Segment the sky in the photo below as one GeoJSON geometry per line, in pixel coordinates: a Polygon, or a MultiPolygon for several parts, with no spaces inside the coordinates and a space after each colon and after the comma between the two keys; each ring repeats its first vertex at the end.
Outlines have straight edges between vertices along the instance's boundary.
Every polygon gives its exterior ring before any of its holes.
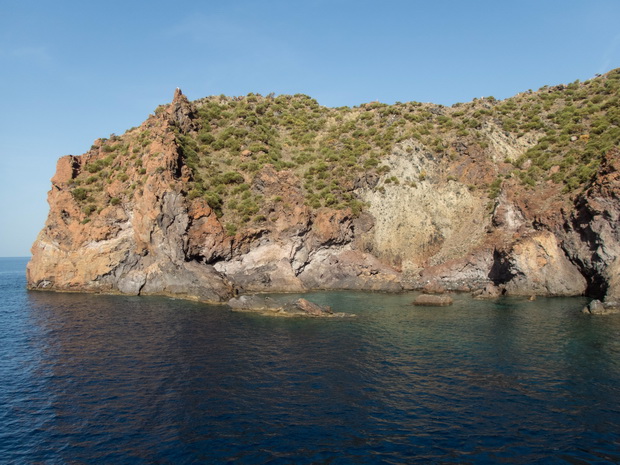
{"type": "Polygon", "coordinates": [[[372,101],[388,103],[414,101],[451,105],[489,95],[502,100],[529,89],[587,79],[620,66],[620,0],[521,0],[517,2],[463,0],[372,0],[272,0],[82,1],[0,1],[0,256],[30,256],[30,248],[49,213],[46,197],[58,158],[68,154],[79,155],[88,150],[95,139],[121,133],[143,122],[158,105],[170,102],[177,86],[192,100],[211,95],[282,94],[305,93],[327,107],[353,106],[372,101]]]}

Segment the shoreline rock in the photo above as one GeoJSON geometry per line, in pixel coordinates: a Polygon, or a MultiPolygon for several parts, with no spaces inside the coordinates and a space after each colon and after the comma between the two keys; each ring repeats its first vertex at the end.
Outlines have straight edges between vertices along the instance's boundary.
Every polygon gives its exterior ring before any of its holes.
{"type": "Polygon", "coordinates": [[[503,289],[500,289],[499,287],[492,284],[488,284],[484,289],[480,289],[473,292],[472,295],[473,298],[479,300],[492,300],[499,299],[503,294],[503,289]]]}
{"type": "Polygon", "coordinates": [[[321,306],[302,298],[285,302],[278,302],[272,298],[254,295],[244,295],[229,300],[227,304],[234,312],[250,312],[268,316],[285,317],[335,318],[355,317],[357,315],[340,312],[335,312],[328,306],[321,306]]]}
{"type": "Polygon", "coordinates": [[[427,294],[422,294],[417,296],[415,300],[411,303],[415,306],[449,306],[453,304],[453,299],[449,296],[445,295],[427,294]]]}
{"type": "Polygon", "coordinates": [[[597,299],[593,299],[588,305],[583,308],[582,313],[592,315],[601,315],[616,314],[620,313],[620,305],[615,302],[602,302],[597,299]]]}

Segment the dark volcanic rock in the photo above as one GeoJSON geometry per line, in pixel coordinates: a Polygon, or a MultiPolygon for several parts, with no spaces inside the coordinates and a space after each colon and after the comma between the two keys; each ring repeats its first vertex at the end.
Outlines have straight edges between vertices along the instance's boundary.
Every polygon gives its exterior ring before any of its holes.
{"type": "Polygon", "coordinates": [[[609,152],[602,161],[599,172],[588,189],[576,198],[573,211],[567,212],[567,220],[560,230],[564,245],[572,259],[582,270],[588,282],[587,294],[607,301],[620,300],[620,149],[614,149],[609,152]]]}

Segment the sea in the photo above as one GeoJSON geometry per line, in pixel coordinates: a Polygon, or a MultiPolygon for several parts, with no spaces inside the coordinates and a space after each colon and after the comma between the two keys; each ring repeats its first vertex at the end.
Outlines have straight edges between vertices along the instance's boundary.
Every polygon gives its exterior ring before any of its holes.
{"type": "Polygon", "coordinates": [[[0,258],[0,463],[15,464],[583,464],[620,463],[620,315],[596,316],[581,314],[586,298],[507,299],[480,302],[466,295],[455,295],[452,307],[413,307],[415,293],[321,292],[304,294],[306,299],[358,317],[341,319],[293,319],[232,312],[229,308],[167,298],[115,296],[27,291],[25,277],[26,258],[0,258]]]}

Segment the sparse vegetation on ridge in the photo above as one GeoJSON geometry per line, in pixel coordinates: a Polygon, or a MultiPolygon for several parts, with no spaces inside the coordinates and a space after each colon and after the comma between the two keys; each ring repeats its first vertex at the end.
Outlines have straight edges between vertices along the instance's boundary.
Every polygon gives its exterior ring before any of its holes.
{"type": "MultiPolygon", "coordinates": [[[[327,108],[305,95],[262,96],[254,93],[243,97],[213,96],[194,101],[197,114],[195,131],[174,130],[174,137],[191,175],[191,182],[183,188],[189,198],[203,197],[222,219],[228,233],[232,234],[245,225],[266,221],[260,213],[264,205],[275,200],[263,197],[253,186],[256,175],[268,164],[279,170],[290,170],[299,178],[306,205],[313,209],[328,207],[336,209],[351,208],[357,215],[364,207],[355,192],[361,177],[385,175],[384,181],[375,188],[384,190],[387,183],[413,189],[428,178],[424,171],[416,179],[401,179],[391,174],[382,160],[404,141],[415,141],[437,158],[456,163],[473,147],[484,155],[491,152],[495,135],[531,141],[518,157],[498,162],[497,178],[483,185],[475,185],[452,172],[445,175],[445,181],[459,181],[470,186],[472,191],[493,199],[500,194],[505,178],[516,178],[525,187],[534,187],[541,182],[554,182],[569,193],[586,185],[597,171],[602,156],[611,148],[620,144],[620,69],[590,80],[525,92],[503,101],[488,97],[447,107],[413,102],[390,105],[374,102],[354,107],[327,108]]],[[[87,217],[109,205],[118,205],[141,193],[146,178],[164,170],[162,166],[152,169],[146,161],[158,158],[151,146],[155,141],[149,127],[134,128],[123,135],[97,141],[72,187],[72,194],[87,217]],[[106,194],[104,186],[117,183],[114,195],[106,194]]],[[[163,105],[154,112],[159,115],[166,109],[163,105]]]]}

